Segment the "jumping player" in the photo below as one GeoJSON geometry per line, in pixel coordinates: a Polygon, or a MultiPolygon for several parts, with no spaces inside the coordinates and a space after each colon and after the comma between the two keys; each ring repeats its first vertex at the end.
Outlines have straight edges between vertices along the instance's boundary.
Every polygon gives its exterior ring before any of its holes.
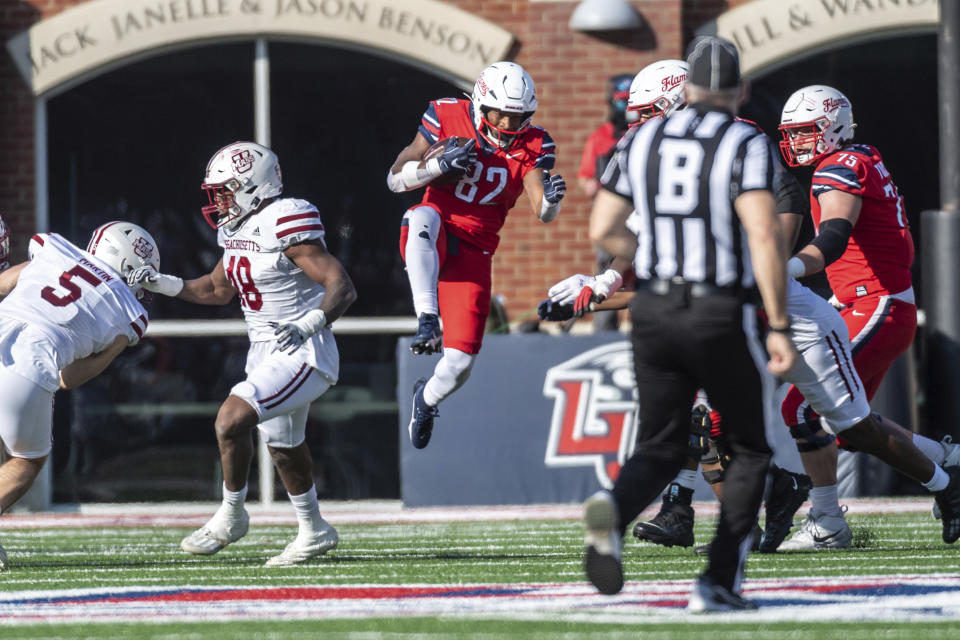
{"type": "Polygon", "coordinates": [[[278,159],[270,149],[252,142],[235,142],[217,151],[208,163],[203,186],[211,202],[202,211],[209,225],[217,230],[223,257],[211,273],[190,281],[144,269],[135,276],[149,290],[195,303],[223,305],[239,295],[251,342],[246,365],[246,379],[235,385],[219,410],[215,425],[224,476],[222,504],[211,520],[180,542],[184,552],[208,556],[246,535],[250,521],[244,505],[253,450],[251,434],[256,427],[266,444],[298,517],[298,536],[278,555],[268,559],[265,566],[287,566],[301,563],[338,546],[338,532],[320,516],[310,454],[304,435],[309,405],[338,381],[339,355],[330,324],[343,314],[356,297],[354,286],[340,262],[325,249],[324,228],[317,207],[304,200],[280,197],[283,187],[278,159]]]}
{"type": "Polygon", "coordinates": [[[479,75],[470,100],[447,98],[430,101],[413,141],[401,151],[387,175],[388,188],[397,193],[427,187],[421,203],[405,212],[401,225],[400,251],[405,260],[419,326],[410,348],[416,355],[444,351],[429,380],[419,379],[414,386],[409,436],[415,448],[425,448],[431,437],[438,404],[465,383],[481,346],[486,318],[490,309],[492,260],[506,216],[524,190],[531,208],[544,224],[556,219],[567,187],[561,175],[550,173],[555,161],[555,143],[544,129],[530,124],[538,103],[532,78],[519,64],[497,61],[479,75]],[[441,155],[422,161],[432,144],[448,139],[441,155]],[[452,137],[469,138],[469,143],[458,147],[452,137]],[[441,337],[440,317],[444,323],[441,337]]]}
{"type": "MultiPolygon", "coordinates": [[[[75,388],[102,372],[125,347],[138,343],[147,327],[147,312],[140,302],[140,285],[128,284],[127,277],[142,265],[159,268],[159,254],[152,236],[136,224],[117,221],[102,225],[95,231],[85,252],[56,233],[35,234],[28,246],[29,261],[0,272],[0,434],[8,459],[0,467],[0,513],[9,510],[33,484],[51,451],[53,399],[56,390],[75,388]]],[[[6,258],[6,227],[1,223],[0,260],[6,258]]],[[[0,570],[7,569],[7,556],[0,546],[0,570]]]]}

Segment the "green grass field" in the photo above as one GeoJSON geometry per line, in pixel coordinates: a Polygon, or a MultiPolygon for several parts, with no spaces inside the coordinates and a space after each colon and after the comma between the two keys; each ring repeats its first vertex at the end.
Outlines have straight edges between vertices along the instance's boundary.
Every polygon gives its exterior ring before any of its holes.
{"type": "MultiPolygon", "coordinates": [[[[942,544],[938,522],[927,513],[850,514],[857,547],[830,553],[751,555],[748,566],[747,596],[756,584],[760,612],[692,616],[682,611],[690,581],[703,567],[706,560],[687,549],[666,549],[628,539],[624,555],[627,590],[612,599],[592,592],[582,573],[582,526],[574,519],[431,523],[347,524],[328,516],[341,533],[341,547],[316,562],[294,568],[266,569],[264,559],[280,551],[294,534],[294,526],[260,526],[254,513],[250,535],[213,557],[194,557],[179,551],[178,543],[189,527],[0,528],[0,542],[8,552],[12,569],[0,575],[0,638],[93,637],[233,638],[238,637],[287,638],[503,637],[692,638],[720,632],[722,638],[960,639],[960,546],[942,544]],[[780,582],[820,580],[817,584],[902,580],[912,585],[905,591],[816,592],[797,602],[777,596],[780,582]],[[941,577],[949,587],[943,593],[917,582],[941,577]],[[916,599],[930,598],[931,606],[917,608],[916,599]],[[653,603],[646,601],[653,592],[666,594],[653,603]],[[50,612],[23,616],[26,609],[50,612]]],[[[713,518],[700,516],[696,530],[698,544],[709,540],[713,518]]]]}

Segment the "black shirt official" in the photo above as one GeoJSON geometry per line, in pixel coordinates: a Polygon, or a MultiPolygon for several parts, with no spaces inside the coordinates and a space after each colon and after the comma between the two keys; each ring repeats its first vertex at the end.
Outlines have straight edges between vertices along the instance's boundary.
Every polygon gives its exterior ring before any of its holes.
{"type": "Polygon", "coordinates": [[[635,452],[623,467],[612,491],[595,494],[584,506],[587,529],[586,574],[603,593],[617,593],[623,586],[619,544],[627,525],[661,493],[686,460],[691,404],[701,387],[724,419],[724,433],[732,458],[726,469],[720,517],[707,568],[694,587],[688,607],[695,611],[755,608],[738,594],[771,453],[764,431],[764,377],[788,371],[796,358],[785,310],[785,249],[772,195],[776,160],[770,140],[754,126],[734,118],[740,95],[739,59],[732,42],[708,36],[692,43],[688,60],[690,71],[685,89],[689,107],[666,118],[657,118],[628,133],[618,147],[617,162],[609,164],[591,214],[591,236],[615,256],[633,261],[639,285],[631,306],[632,334],[640,423],[635,452]],[[765,345],[771,361],[766,365],[756,305],[761,297],[770,323],[765,345]]]}

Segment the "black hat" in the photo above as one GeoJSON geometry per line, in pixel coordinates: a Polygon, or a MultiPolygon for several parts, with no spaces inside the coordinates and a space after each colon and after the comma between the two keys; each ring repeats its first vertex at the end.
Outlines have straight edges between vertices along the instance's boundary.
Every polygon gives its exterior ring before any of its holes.
{"type": "Polygon", "coordinates": [[[687,82],[694,85],[714,91],[738,88],[740,81],[740,74],[739,55],[734,44],[726,39],[714,36],[702,36],[695,39],[688,48],[687,55],[687,61],[689,68],[687,82]]]}

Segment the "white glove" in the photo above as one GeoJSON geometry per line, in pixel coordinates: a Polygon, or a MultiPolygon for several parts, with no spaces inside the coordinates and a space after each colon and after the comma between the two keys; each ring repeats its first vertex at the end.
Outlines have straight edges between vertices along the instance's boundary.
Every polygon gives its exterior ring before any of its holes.
{"type": "Polygon", "coordinates": [[[139,283],[145,290],[167,296],[173,297],[178,295],[183,288],[184,283],[181,277],[173,276],[159,273],[150,265],[139,267],[127,275],[127,283],[132,286],[139,283]]]}
{"type": "Polygon", "coordinates": [[[548,294],[551,300],[561,305],[572,305],[577,298],[582,288],[591,284],[594,278],[583,274],[576,274],[565,279],[555,284],[548,290],[548,294]]]}
{"type": "Polygon", "coordinates": [[[590,285],[592,288],[595,296],[601,301],[606,299],[613,293],[620,289],[623,284],[623,280],[621,274],[612,268],[594,278],[594,282],[590,285]]]}
{"type": "Polygon", "coordinates": [[[278,325],[275,331],[277,342],[275,350],[292,353],[298,349],[308,338],[322,329],[327,323],[325,313],[321,310],[316,309],[308,312],[296,320],[286,322],[278,325]]]}

